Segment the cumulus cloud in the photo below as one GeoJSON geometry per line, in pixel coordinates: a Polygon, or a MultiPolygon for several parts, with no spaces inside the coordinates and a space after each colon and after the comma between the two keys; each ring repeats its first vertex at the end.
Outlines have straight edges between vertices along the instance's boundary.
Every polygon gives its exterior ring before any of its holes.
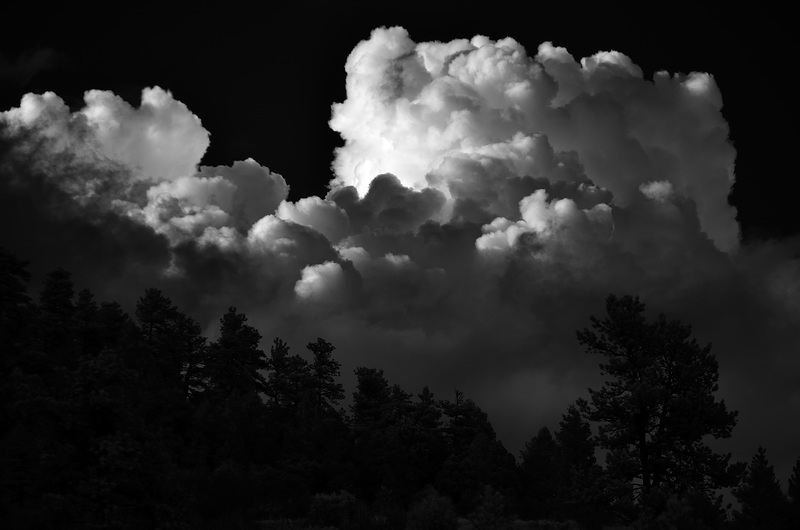
{"type": "Polygon", "coordinates": [[[566,198],[547,202],[547,193],[543,190],[539,190],[533,194],[521,200],[519,206],[522,219],[516,222],[512,222],[504,218],[498,218],[483,227],[484,234],[475,242],[479,250],[506,250],[514,247],[517,240],[521,235],[528,233],[534,234],[542,238],[548,238],[569,227],[584,228],[587,222],[598,226],[596,230],[598,234],[610,235],[612,222],[611,208],[602,202],[587,210],[580,210],[573,200],[566,198]]]}
{"type": "MultiPolygon", "coordinates": [[[[414,43],[403,28],[380,28],[353,50],[347,61],[347,100],[334,105],[331,127],[342,134],[346,144],[337,150],[335,161],[336,184],[354,186],[360,194],[366,193],[373,178],[387,172],[396,175],[402,184],[415,190],[433,186],[443,191],[464,190],[464,178],[469,179],[468,191],[479,185],[491,190],[498,171],[507,173],[498,179],[544,176],[551,180],[576,179],[557,158],[578,155],[583,177],[613,194],[621,205],[635,199],[640,185],[656,180],[673,183],[675,193],[693,200],[703,229],[721,250],[731,251],[739,244],[735,211],[726,201],[732,185],[735,152],[728,139],[728,127],[720,112],[722,98],[711,74],[671,75],[661,72],[648,81],[630,57],[616,51],[603,51],[577,62],[566,50],[545,42],[532,58],[515,39],[492,40],[482,36],[445,43],[414,43]],[[481,162],[464,172],[465,159],[481,162]]],[[[495,216],[509,217],[505,203],[493,205],[495,216]]]]}
{"type": "Polygon", "coordinates": [[[209,144],[209,136],[197,116],[191,113],[185,105],[174,99],[171,93],[157,87],[142,90],[141,104],[137,109],[111,92],[98,90],[87,91],[84,96],[85,108],[72,114],[61,98],[50,91],[42,95],[28,94],[23,97],[20,106],[3,113],[3,121],[14,130],[37,129],[46,137],[52,139],[57,150],[69,149],[85,156],[90,152],[120,163],[131,169],[137,177],[152,180],[172,179],[193,174],[209,144]]]}
{"type": "Polygon", "coordinates": [[[301,279],[296,282],[294,289],[298,297],[308,300],[318,300],[322,298],[330,296],[336,292],[342,279],[343,272],[341,266],[337,262],[327,261],[321,264],[305,266],[301,272],[301,279]]]}
{"type": "Polygon", "coordinates": [[[223,209],[234,217],[238,228],[247,229],[264,216],[275,212],[279,204],[288,197],[289,187],[282,175],[270,171],[267,167],[262,166],[250,157],[246,160],[234,162],[231,166],[201,166],[197,176],[211,178],[221,178],[235,186],[235,191],[223,209]]]}
{"type": "Polygon", "coordinates": [[[403,28],[381,28],[357,46],[346,61],[346,100],[333,106],[330,126],[341,134],[345,145],[336,150],[329,194],[288,202],[289,180],[251,159],[214,167],[200,165],[210,137],[198,119],[167,90],[146,88],[138,108],[109,92],[87,91],[84,108],[74,112],[55,93],[29,94],[0,117],[0,223],[21,228],[4,232],[3,243],[27,259],[74,269],[81,284],[132,305],[144,286],[158,285],[212,330],[227,305],[237,305],[269,337],[278,335],[297,345],[321,335],[335,344],[345,367],[382,366],[391,379],[412,390],[426,383],[443,393],[457,386],[480,401],[513,451],[543,424],[553,425],[569,401],[597,382],[596,362],[579,349],[573,333],[601,311],[608,292],[641,294],[648,307],[691,322],[701,341],[713,341],[723,372],[721,390],[731,406],[744,409],[740,429],[751,429],[781,392],[800,403],[800,396],[789,375],[800,368],[785,347],[798,341],[798,258],[783,246],[739,247],[735,210],[728,203],[735,155],[721,111],[721,94],[711,74],[672,75],[662,71],[647,80],[630,56],[610,50],[577,60],[564,48],[545,42],[531,56],[517,40],[482,37],[416,44],[403,28]],[[749,389],[744,400],[733,385],[749,389]]]}
{"type": "Polygon", "coordinates": [[[276,216],[282,219],[291,221],[314,229],[324,235],[331,243],[336,243],[348,234],[349,226],[349,218],[346,212],[333,202],[313,196],[301,199],[295,203],[284,201],[279,205],[276,216]]]}
{"type": "Polygon", "coordinates": [[[143,89],[140,106],[136,109],[118,96],[108,91],[90,90],[85,95],[86,106],[81,113],[95,133],[101,150],[106,156],[119,161],[136,170],[142,177],[153,180],[172,179],[193,174],[209,144],[209,134],[202,126],[199,118],[190,112],[186,105],[174,99],[171,93],[158,87],[143,89]]]}
{"type": "Polygon", "coordinates": [[[413,231],[426,221],[440,218],[445,202],[445,196],[438,190],[431,188],[416,191],[403,185],[398,177],[391,174],[383,174],[375,177],[370,183],[367,193],[362,198],[354,186],[335,187],[328,195],[328,199],[344,211],[349,216],[351,228],[356,233],[366,230],[390,232],[400,232],[413,231]]]}

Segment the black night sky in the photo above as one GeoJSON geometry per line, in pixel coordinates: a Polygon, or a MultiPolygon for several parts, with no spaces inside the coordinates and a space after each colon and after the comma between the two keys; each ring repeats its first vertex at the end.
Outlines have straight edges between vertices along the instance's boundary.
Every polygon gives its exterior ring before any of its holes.
{"type": "Polygon", "coordinates": [[[632,15],[613,8],[548,7],[513,3],[430,2],[391,7],[371,3],[297,1],[282,9],[198,7],[186,12],[147,5],[127,13],[109,6],[97,12],[4,7],[0,54],[0,121],[3,125],[0,246],[30,263],[33,291],[56,266],[71,270],[76,285],[131,311],[145,287],[160,288],[212,338],[222,311],[235,304],[262,334],[264,350],[277,335],[296,348],[319,336],[336,345],[345,391],[352,393],[356,366],[374,366],[415,395],[425,384],[443,398],[459,387],[488,413],[500,439],[514,456],[541,426],[554,427],[567,405],[598,383],[597,358],[586,354],[574,334],[603,312],[606,295],[640,295],[650,317],[662,313],[690,324],[700,344],[712,343],[720,367],[719,394],[740,417],[732,439],[711,443],[744,462],[763,444],[784,488],[800,446],[800,315],[800,225],[796,208],[794,38],[787,14],[761,7],[717,12],[689,2],[632,15]],[[50,92],[63,101],[40,97],[18,112],[24,95],[50,92]],[[447,42],[467,39],[442,52],[422,43],[447,42]],[[139,109],[145,88],[150,99],[161,111],[139,109]],[[94,108],[76,119],[94,89],[94,108]]]}

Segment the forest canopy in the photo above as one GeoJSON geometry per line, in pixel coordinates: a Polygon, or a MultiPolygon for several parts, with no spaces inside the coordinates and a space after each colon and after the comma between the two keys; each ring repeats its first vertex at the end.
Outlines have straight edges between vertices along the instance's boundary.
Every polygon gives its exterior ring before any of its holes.
{"type": "Polygon", "coordinates": [[[344,389],[336,347],[321,337],[308,343],[300,354],[280,338],[266,338],[233,306],[220,316],[216,339],[204,337],[200,325],[157,289],[144,290],[131,316],[117,302],[96,300],[92,293],[74,286],[69,271],[58,269],[48,274],[39,293],[29,294],[27,263],[0,251],[0,404],[0,512],[9,528],[551,528],[792,528],[800,521],[800,459],[784,493],[762,447],[747,465],[710,450],[708,439],[732,437],[737,414],[715,397],[719,367],[710,347],[696,343],[689,325],[661,316],[649,323],[637,296],[608,296],[605,317],[590,317],[591,327],[576,333],[588,353],[599,356],[604,383],[568,407],[557,426],[531,426],[531,438],[517,459],[504,446],[483,409],[459,390],[440,398],[425,385],[411,392],[389,381],[380,367],[356,367],[356,388],[344,389]],[[724,502],[723,492],[731,491],[737,502],[735,509],[724,502]]]}

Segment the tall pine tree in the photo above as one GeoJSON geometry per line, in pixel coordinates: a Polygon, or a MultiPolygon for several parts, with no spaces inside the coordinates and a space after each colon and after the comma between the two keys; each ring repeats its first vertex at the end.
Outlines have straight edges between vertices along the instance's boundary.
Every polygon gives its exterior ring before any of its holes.
{"type": "Polygon", "coordinates": [[[742,467],[730,464],[730,455],[716,454],[704,443],[707,437],[728,438],[736,422],[736,411],[729,411],[724,403],[713,396],[718,389],[718,366],[710,345],[701,346],[691,336],[691,327],[676,320],[669,321],[661,314],[655,322],[647,322],[644,315],[645,305],[636,297],[610,295],[606,301],[607,316],[602,319],[591,317],[592,329],[577,332],[578,341],[591,353],[603,356],[605,360],[600,367],[607,380],[599,390],[590,390],[591,402],[584,405],[584,412],[590,420],[599,423],[599,443],[611,452],[609,471],[619,482],[632,485],[640,514],[651,513],[650,493],[665,490],[679,494],[689,494],[701,504],[716,505],[718,489],[735,484],[742,467]]]}
{"type": "Polygon", "coordinates": [[[307,348],[312,352],[313,358],[311,365],[311,383],[315,401],[316,410],[320,412],[325,409],[335,407],[344,397],[344,390],[342,385],[336,381],[340,374],[340,363],[331,356],[336,347],[319,337],[316,342],[309,342],[307,348]]]}
{"type": "Polygon", "coordinates": [[[246,324],[248,318],[242,313],[238,313],[235,307],[230,307],[220,320],[220,337],[209,345],[207,358],[204,369],[204,374],[212,390],[219,396],[226,397],[233,391],[244,393],[266,393],[268,389],[267,382],[262,372],[268,368],[266,356],[259,346],[261,335],[254,327],[246,324]]]}

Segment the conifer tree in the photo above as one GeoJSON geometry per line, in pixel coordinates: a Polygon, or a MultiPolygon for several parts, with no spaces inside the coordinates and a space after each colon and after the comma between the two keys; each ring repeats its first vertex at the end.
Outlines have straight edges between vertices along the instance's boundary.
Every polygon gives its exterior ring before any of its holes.
{"type": "Polygon", "coordinates": [[[203,370],[207,354],[207,339],[203,336],[200,325],[193,319],[182,313],[177,313],[174,324],[174,329],[177,339],[178,358],[181,366],[182,384],[182,392],[185,397],[190,397],[203,391],[207,384],[203,375],[203,370]]]}
{"type": "Polygon", "coordinates": [[[344,397],[344,390],[342,385],[336,381],[340,374],[340,363],[331,356],[336,347],[319,337],[316,342],[309,342],[307,348],[312,352],[313,358],[310,366],[312,391],[314,395],[316,410],[320,413],[323,409],[335,407],[344,397]]]}
{"type": "Polygon", "coordinates": [[[520,498],[521,516],[532,519],[544,519],[551,518],[556,510],[557,495],[561,487],[561,479],[559,465],[558,448],[549,428],[543,426],[534,437],[526,443],[521,455],[520,471],[522,476],[520,498]]]}
{"type": "Polygon", "coordinates": [[[220,337],[209,345],[207,358],[204,371],[210,386],[218,396],[227,397],[233,390],[245,393],[266,393],[268,389],[267,381],[261,372],[268,368],[266,356],[259,346],[261,335],[255,328],[246,324],[247,318],[244,314],[238,313],[235,307],[230,307],[220,320],[220,337]]]}
{"type": "Polygon", "coordinates": [[[289,353],[289,345],[281,339],[276,337],[273,342],[267,362],[268,377],[266,394],[271,398],[271,406],[278,410],[285,410],[294,408],[299,405],[308,389],[311,376],[309,365],[307,361],[298,355],[289,353]]]}
{"type": "Polygon", "coordinates": [[[788,505],[774,472],[774,468],[768,461],[764,447],[758,447],[756,454],[752,457],[741,485],[733,490],[733,494],[742,506],[734,513],[734,522],[738,528],[754,530],[784,528],[786,523],[788,505]]]}
{"type": "Polygon", "coordinates": [[[176,322],[179,313],[172,301],[159,290],[154,288],[149,288],[137,302],[135,313],[139,324],[144,345],[143,351],[146,355],[140,361],[146,371],[154,373],[161,377],[165,386],[177,389],[178,383],[181,379],[180,339],[175,332],[176,322]]]}
{"type": "Polygon", "coordinates": [[[555,433],[558,468],[558,497],[555,507],[556,516],[560,519],[573,519],[587,528],[600,528],[608,518],[607,510],[610,500],[603,486],[602,468],[597,464],[595,453],[595,444],[589,423],[580,412],[579,408],[585,405],[585,400],[579,399],[576,404],[570,405],[559,423],[559,428],[555,433]]]}
{"type": "Polygon", "coordinates": [[[599,390],[590,390],[591,401],[582,407],[589,420],[600,423],[598,439],[601,446],[611,451],[609,471],[619,482],[633,486],[640,513],[647,507],[649,493],[662,487],[679,494],[690,493],[702,503],[716,504],[718,489],[736,484],[742,466],[730,464],[730,455],[716,454],[705,444],[706,437],[728,438],[736,422],[736,411],[729,411],[724,403],[713,395],[718,389],[718,365],[709,345],[702,347],[691,336],[691,327],[676,320],[669,321],[662,315],[654,322],[647,322],[644,315],[645,306],[635,297],[610,295],[606,301],[607,316],[603,320],[591,316],[592,330],[585,329],[577,333],[578,340],[590,353],[601,355],[607,360],[599,365],[607,380],[599,390]]]}

